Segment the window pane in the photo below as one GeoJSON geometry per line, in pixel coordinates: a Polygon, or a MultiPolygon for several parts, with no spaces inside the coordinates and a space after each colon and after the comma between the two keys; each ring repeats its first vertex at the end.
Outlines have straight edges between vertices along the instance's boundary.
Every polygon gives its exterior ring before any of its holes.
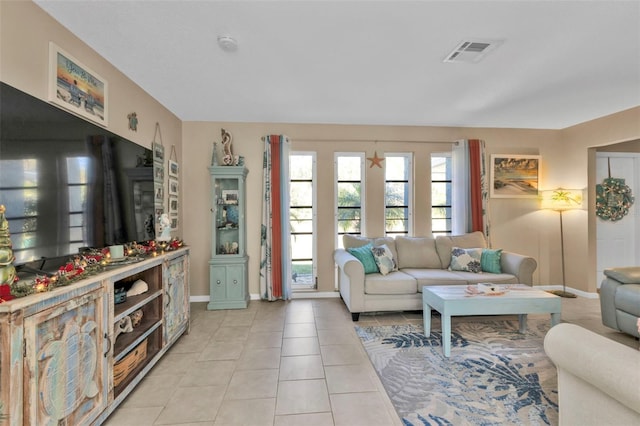
{"type": "Polygon", "coordinates": [[[304,285],[309,285],[314,284],[313,275],[313,265],[311,261],[299,260],[301,261],[292,261],[292,280],[293,284],[304,285]]]}
{"type": "Polygon", "coordinates": [[[435,181],[451,180],[451,175],[450,177],[451,169],[451,157],[444,157],[440,156],[436,157],[435,156],[431,158],[431,167],[432,175],[431,179],[435,181]]]}
{"type": "Polygon", "coordinates": [[[71,158],[67,158],[67,179],[69,184],[84,184],[88,183],[88,171],[89,161],[90,161],[88,157],[75,157],[71,158]]]}
{"type": "Polygon", "coordinates": [[[403,157],[393,156],[387,156],[385,159],[385,176],[386,180],[408,180],[407,169],[407,158],[403,157]]]}
{"type": "Polygon", "coordinates": [[[33,159],[28,159],[26,160],[4,160],[0,161],[0,180],[5,188],[18,187],[36,187],[38,179],[37,168],[37,160],[33,159]]]}
{"type": "Polygon", "coordinates": [[[290,206],[311,206],[313,202],[313,187],[312,182],[290,182],[290,206]]]}
{"type": "Polygon", "coordinates": [[[86,196],[87,190],[86,186],[71,186],[68,188],[69,196],[69,211],[74,212],[83,211],[86,201],[86,196]]]}
{"type": "Polygon", "coordinates": [[[399,206],[408,205],[407,194],[408,187],[408,183],[400,182],[395,182],[386,184],[385,203],[388,206],[399,206]]]}
{"type": "Polygon", "coordinates": [[[442,206],[451,205],[451,182],[432,182],[432,199],[431,201],[433,206],[442,206]]]}
{"type": "Polygon", "coordinates": [[[347,183],[338,183],[338,206],[341,207],[351,206],[352,207],[361,207],[361,182],[349,182],[347,183]]]}
{"type": "Polygon", "coordinates": [[[291,235],[291,239],[292,257],[293,260],[300,259],[311,259],[313,255],[313,235],[307,234],[300,235],[291,235]]]}
{"type": "Polygon", "coordinates": [[[353,156],[346,156],[342,157],[337,157],[337,175],[338,181],[360,181],[361,177],[361,158],[353,156]]]}
{"type": "Polygon", "coordinates": [[[313,157],[310,155],[290,155],[290,180],[311,180],[313,172],[313,157]]]}

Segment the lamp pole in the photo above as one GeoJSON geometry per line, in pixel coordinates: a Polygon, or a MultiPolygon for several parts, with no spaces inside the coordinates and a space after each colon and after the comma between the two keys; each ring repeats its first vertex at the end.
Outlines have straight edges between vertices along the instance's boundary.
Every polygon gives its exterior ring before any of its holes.
{"type": "Polygon", "coordinates": [[[563,221],[563,210],[559,209],[560,220],[561,254],[561,260],[562,280],[563,290],[554,290],[549,292],[561,297],[570,298],[574,298],[578,297],[574,294],[566,291],[565,267],[564,244],[563,221]]]}

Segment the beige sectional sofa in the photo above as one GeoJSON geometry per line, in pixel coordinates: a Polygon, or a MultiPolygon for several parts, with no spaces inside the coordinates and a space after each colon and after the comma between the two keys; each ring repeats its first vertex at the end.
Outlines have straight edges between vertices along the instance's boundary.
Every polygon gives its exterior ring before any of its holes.
{"type": "Polygon", "coordinates": [[[544,346],[546,353],[556,366],[558,375],[559,425],[564,426],[640,425],[640,353],[636,350],[574,324],[563,323],[551,328],[545,337],[544,346]]]}
{"type": "Polygon", "coordinates": [[[533,275],[538,263],[533,258],[509,252],[502,251],[500,261],[501,273],[469,272],[449,270],[453,248],[488,248],[482,232],[475,232],[469,234],[454,236],[420,237],[399,237],[368,238],[350,235],[343,235],[343,249],[334,250],[334,259],[338,269],[339,289],[341,297],[351,313],[354,321],[358,321],[360,313],[366,312],[422,310],[422,287],[432,285],[458,285],[488,282],[499,284],[508,284],[519,283],[532,285],[533,275]],[[391,251],[399,269],[384,275],[380,273],[365,273],[363,263],[346,249],[365,246],[370,243],[376,246],[387,245],[391,251]]]}

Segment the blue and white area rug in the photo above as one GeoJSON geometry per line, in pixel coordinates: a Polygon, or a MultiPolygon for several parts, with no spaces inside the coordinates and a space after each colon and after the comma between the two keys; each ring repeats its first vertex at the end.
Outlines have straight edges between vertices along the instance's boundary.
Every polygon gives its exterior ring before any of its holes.
{"type": "Polygon", "coordinates": [[[424,337],[423,326],[407,325],[385,326],[356,326],[356,330],[398,414],[406,426],[441,425],[558,425],[557,373],[554,366],[543,350],[543,339],[550,326],[550,320],[529,319],[527,333],[519,334],[517,320],[470,319],[461,317],[452,319],[452,345],[450,358],[445,358],[442,354],[440,324],[434,317],[430,338],[424,337]]]}

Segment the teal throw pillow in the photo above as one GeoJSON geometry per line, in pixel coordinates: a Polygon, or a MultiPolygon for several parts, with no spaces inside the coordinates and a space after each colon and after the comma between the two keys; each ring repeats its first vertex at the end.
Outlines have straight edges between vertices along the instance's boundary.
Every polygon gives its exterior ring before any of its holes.
{"type": "Polygon", "coordinates": [[[373,245],[370,243],[363,246],[355,248],[347,248],[347,251],[358,259],[363,265],[365,274],[375,273],[380,272],[374,258],[373,254],[371,250],[373,245]]]}
{"type": "Polygon", "coordinates": [[[482,271],[486,272],[499,274],[502,273],[501,266],[501,257],[502,249],[483,249],[481,257],[481,267],[482,271]]]}
{"type": "Polygon", "coordinates": [[[378,268],[382,275],[386,275],[393,271],[397,271],[398,269],[397,265],[394,259],[391,251],[387,245],[383,243],[383,245],[376,247],[372,247],[371,250],[378,268]]]}
{"type": "Polygon", "coordinates": [[[450,270],[478,273],[482,272],[481,263],[482,249],[480,248],[465,249],[456,247],[452,247],[452,257],[450,266],[450,270]]]}

